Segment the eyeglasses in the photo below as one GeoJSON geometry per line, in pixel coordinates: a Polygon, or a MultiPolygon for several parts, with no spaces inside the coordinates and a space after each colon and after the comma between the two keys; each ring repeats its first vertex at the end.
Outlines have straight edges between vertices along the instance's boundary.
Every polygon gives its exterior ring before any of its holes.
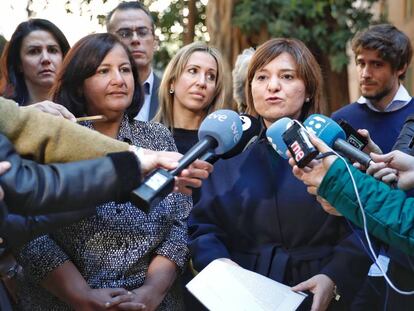
{"type": "Polygon", "coordinates": [[[133,38],[134,31],[136,33],[139,38],[144,39],[152,35],[152,30],[146,27],[138,27],[134,28],[122,28],[115,32],[121,39],[125,39],[130,40],[133,38]]]}

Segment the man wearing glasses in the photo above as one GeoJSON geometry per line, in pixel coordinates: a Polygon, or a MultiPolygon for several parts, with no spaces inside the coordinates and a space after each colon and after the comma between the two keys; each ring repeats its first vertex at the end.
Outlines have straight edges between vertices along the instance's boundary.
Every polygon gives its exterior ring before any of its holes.
{"type": "Polygon", "coordinates": [[[152,63],[154,52],[159,44],[154,34],[154,22],[150,13],[144,5],[137,1],[131,1],[129,2],[122,2],[107,15],[106,21],[107,31],[116,35],[120,38],[125,45],[127,45],[135,60],[138,70],[139,77],[145,93],[145,100],[142,108],[136,118],[137,120],[148,121],[153,118],[158,108],[158,91],[160,80],[153,72],[152,63]]]}

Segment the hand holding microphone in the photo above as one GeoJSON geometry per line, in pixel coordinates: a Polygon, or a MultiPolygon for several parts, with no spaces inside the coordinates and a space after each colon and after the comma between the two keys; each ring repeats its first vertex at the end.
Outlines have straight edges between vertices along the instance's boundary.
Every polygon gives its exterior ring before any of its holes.
{"type": "Polygon", "coordinates": [[[152,172],[132,194],[131,201],[139,208],[145,212],[148,212],[151,206],[158,204],[161,200],[173,190],[174,186],[174,179],[187,167],[196,160],[208,152],[213,152],[220,155],[226,152],[232,148],[239,142],[242,132],[242,125],[240,120],[238,114],[230,110],[219,110],[212,113],[206,117],[200,126],[198,134],[199,138],[199,142],[188,151],[179,161],[177,167],[171,170],[159,169],[152,172]]]}
{"type": "Polygon", "coordinates": [[[262,128],[260,123],[258,119],[254,117],[247,114],[241,114],[239,117],[241,121],[242,125],[242,132],[241,137],[238,143],[232,148],[228,151],[221,155],[217,155],[213,152],[208,152],[199,159],[209,163],[214,164],[217,160],[222,159],[228,159],[238,155],[248,148],[251,144],[255,142],[259,136],[262,128]]]}
{"type": "Polygon", "coordinates": [[[281,119],[280,119],[271,125],[268,129],[266,133],[268,140],[280,156],[287,159],[286,152],[288,150],[300,168],[304,167],[317,156],[319,152],[312,144],[305,129],[298,121],[286,117],[281,119]]]}
{"type": "Polygon", "coordinates": [[[342,154],[351,160],[356,161],[363,165],[367,168],[372,160],[368,155],[361,151],[357,148],[345,141],[346,137],[345,133],[341,127],[334,121],[328,117],[318,114],[313,114],[306,119],[303,124],[309,132],[313,133],[330,147],[336,151],[342,154]]]}
{"type": "MultiPolygon", "coordinates": [[[[289,151],[289,163],[292,167],[292,171],[295,177],[302,181],[307,187],[308,194],[316,195],[317,200],[325,211],[330,214],[336,216],[342,216],[330,203],[318,195],[318,189],[322,181],[333,162],[337,159],[337,155],[331,155],[324,157],[320,159],[315,159],[310,162],[306,167],[302,168],[298,167],[295,161],[289,151]]],[[[330,152],[330,148],[326,146],[324,142],[317,138],[313,134],[309,134],[309,138],[313,146],[315,146],[319,152],[323,154],[327,154],[330,152]]]]}
{"type": "MultiPolygon", "coordinates": [[[[158,168],[162,168],[167,170],[171,170],[176,168],[180,159],[182,158],[182,154],[177,152],[163,151],[156,151],[143,148],[138,148],[135,146],[130,146],[130,151],[134,152],[140,162],[141,176],[145,177],[149,173],[158,168]]],[[[204,161],[196,160],[187,168],[182,171],[175,181],[174,191],[190,195],[192,192],[192,188],[197,188],[201,186],[201,180],[208,178],[208,175],[212,172],[213,166],[209,163],[204,161]]]]}
{"type": "MultiPolygon", "coordinates": [[[[267,137],[275,149],[281,156],[286,158],[285,154],[288,147],[290,151],[297,161],[300,167],[306,166],[317,154],[310,143],[307,133],[301,127],[298,121],[293,121],[288,118],[282,118],[274,123],[267,131],[267,137]],[[292,137],[286,141],[289,136],[292,137]]],[[[345,141],[346,135],[342,128],[333,120],[325,116],[318,114],[313,114],[304,121],[304,126],[308,132],[312,133],[318,137],[329,146],[333,149],[343,154],[347,157],[358,162],[367,167],[372,161],[370,157],[366,154],[345,141]]]]}
{"type": "MultiPolygon", "coordinates": [[[[310,194],[317,195],[317,189],[329,168],[336,159],[338,157],[335,155],[331,155],[310,161],[306,167],[300,168],[297,164],[291,153],[289,151],[289,163],[292,167],[293,174],[299,179],[305,183],[308,187],[307,189],[310,194]]],[[[312,134],[310,134],[309,138],[313,146],[315,146],[320,153],[324,154],[328,154],[331,150],[324,142],[312,134]]]]}

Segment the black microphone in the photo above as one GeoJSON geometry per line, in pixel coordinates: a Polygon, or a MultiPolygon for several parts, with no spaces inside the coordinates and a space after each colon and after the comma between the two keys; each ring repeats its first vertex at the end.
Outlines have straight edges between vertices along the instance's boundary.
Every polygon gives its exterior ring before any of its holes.
{"type": "Polygon", "coordinates": [[[225,153],[221,155],[217,155],[213,152],[208,152],[203,156],[199,159],[214,164],[217,160],[222,159],[228,159],[233,157],[241,153],[249,147],[249,146],[256,141],[260,134],[261,129],[261,125],[258,119],[254,117],[247,114],[242,114],[239,116],[242,123],[242,130],[243,130],[240,141],[231,149],[225,153]]]}
{"type": "Polygon", "coordinates": [[[346,135],[346,141],[353,146],[359,149],[359,150],[363,150],[366,146],[368,143],[368,139],[358,133],[358,131],[353,128],[349,123],[342,119],[339,119],[337,123],[339,124],[344,131],[346,135]]]}
{"type": "Polygon", "coordinates": [[[180,160],[176,168],[169,171],[160,168],[155,170],[146,177],[141,185],[137,189],[132,192],[131,200],[138,208],[147,213],[151,207],[157,204],[174,189],[174,177],[179,175],[182,170],[186,168],[190,164],[208,152],[212,152],[215,154],[220,155],[226,152],[235,146],[240,140],[242,133],[242,124],[237,113],[230,110],[218,110],[207,116],[201,124],[198,132],[199,142],[190,149],[180,160]]]}
{"type": "Polygon", "coordinates": [[[309,132],[312,132],[329,146],[335,150],[341,153],[351,160],[358,162],[366,167],[368,167],[372,159],[366,154],[357,148],[351,145],[345,141],[346,135],[342,128],[332,119],[323,115],[317,114],[313,114],[306,119],[303,124],[309,132]]]}
{"type": "Polygon", "coordinates": [[[414,156],[414,113],[407,118],[401,131],[392,149],[393,150],[399,150],[410,155],[414,156]]]}

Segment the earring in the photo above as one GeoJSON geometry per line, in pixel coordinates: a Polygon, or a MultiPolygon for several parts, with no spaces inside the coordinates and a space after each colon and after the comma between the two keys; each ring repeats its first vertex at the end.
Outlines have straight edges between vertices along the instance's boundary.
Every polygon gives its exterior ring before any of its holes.
{"type": "Polygon", "coordinates": [[[306,104],[307,103],[311,100],[310,99],[308,96],[305,100],[306,104]]]}
{"type": "Polygon", "coordinates": [[[169,93],[172,94],[174,93],[174,89],[172,88],[170,88],[169,93]]]}

